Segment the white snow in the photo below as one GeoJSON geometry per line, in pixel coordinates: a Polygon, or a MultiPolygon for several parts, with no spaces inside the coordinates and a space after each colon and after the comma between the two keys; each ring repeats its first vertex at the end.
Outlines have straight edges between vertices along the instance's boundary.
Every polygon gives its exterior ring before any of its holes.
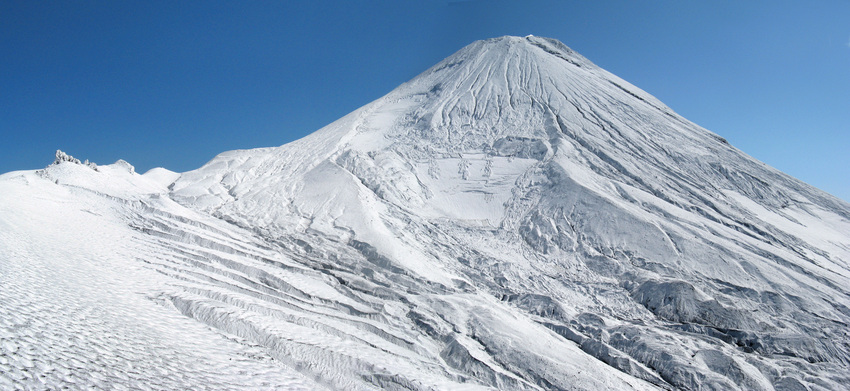
{"type": "Polygon", "coordinates": [[[766,389],[797,386],[803,389],[841,389],[850,374],[850,205],[747,157],[718,136],[685,120],[647,93],[601,69],[556,40],[531,36],[500,38],[473,43],[383,97],[300,140],[280,147],[224,152],[199,169],[181,174],[158,168],[141,175],[123,160],[107,166],[83,165],[69,157],[43,170],[0,175],[0,336],[0,388],[69,388],[234,389],[766,389]]]}
{"type": "MultiPolygon", "coordinates": [[[[225,389],[240,387],[264,389],[318,389],[319,385],[295,370],[275,362],[267,352],[253,344],[228,336],[181,315],[168,303],[160,301],[153,295],[173,281],[148,267],[139,255],[154,259],[154,250],[140,242],[141,233],[131,229],[122,218],[131,206],[79,188],[54,183],[31,173],[14,174],[1,177],[0,184],[0,307],[0,389],[51,389],[65,387],[76,389],[188,389],[198,387],[225,389]]],[[[74,173],[63,172],[62,180],[78,183],[90,178],[74,178],[74,173]]]]}
{"type": "Polygon", "coordinates": [[[180,174],[160,167],[156,167],[149,170],[143,174],[143,177],[147,178],[155,182],[161,186],[166,188],[173,183],[179,178],[180,174]]]}

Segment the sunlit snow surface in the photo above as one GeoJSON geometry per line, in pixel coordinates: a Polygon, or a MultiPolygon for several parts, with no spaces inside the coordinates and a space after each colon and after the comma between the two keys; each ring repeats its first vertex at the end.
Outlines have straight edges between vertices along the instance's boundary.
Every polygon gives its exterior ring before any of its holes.
{"type": "Polygon", "coordinates": [[[42,170],[0,175],[0,389],[465,389],[841,389],[850,383],[850,205],[747,157],[719,137],[683,119],[648,94],[601,69],[556,41],[530,36],[476,42],[382,98],[303,139],[281,147],[225,152],[198,170],[178,175],[159,168],[141,176],[124,162],[96,168],[68,161],[42,170]]]}

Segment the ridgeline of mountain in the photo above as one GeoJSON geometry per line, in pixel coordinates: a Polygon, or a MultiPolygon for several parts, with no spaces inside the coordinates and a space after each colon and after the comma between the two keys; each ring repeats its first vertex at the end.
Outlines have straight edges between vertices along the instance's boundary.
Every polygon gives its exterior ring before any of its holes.
{"type": "Polygon", "coordinates": [[[471,44],[395,90],[305,138],[279,147],[225,152],[197,170],[176,175],[160,168],[139,176],[129,164],[85,165],[65,154],[47,169],[0,175],[0,303],[0,388],[107,388],[145,386],[158,389],[192,388],[341,389],[840,389],[850,382],[850,205],[751,158],[712,133],[684,119],[649,94],[598,67],[556,40],[530,36],[496,38],[471,44]]]}

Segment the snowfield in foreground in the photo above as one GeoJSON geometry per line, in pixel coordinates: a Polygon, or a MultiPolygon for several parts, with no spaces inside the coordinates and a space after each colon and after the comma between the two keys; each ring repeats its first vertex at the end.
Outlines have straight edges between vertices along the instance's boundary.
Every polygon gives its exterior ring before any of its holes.
{"type": "Polygon", "coordinates": [[[820,390],[845,388],[850,376],[850,205],[744,155],[718,136],[687,121],[643,91],[601,69],[557,41],[531,37],[506,37],[473,43],[392,92],[307,137],[281,147],[225,152],[196,171],[178,174],[157,168],[141,176],[126,162],[97,166],[57,153],[57,163],[41,170],[0,175],[0,389],[615,389],[820,390]]]}

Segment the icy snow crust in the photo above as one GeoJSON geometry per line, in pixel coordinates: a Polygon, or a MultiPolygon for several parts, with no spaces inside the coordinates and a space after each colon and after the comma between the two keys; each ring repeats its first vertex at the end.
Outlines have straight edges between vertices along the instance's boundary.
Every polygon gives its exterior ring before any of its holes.
{"type": "Polygon", "coordinates": [[[651,96],[594,65],[559,42],[528,35],[475,42],[394,91],[305,138],[281,147],[225,152],[200,169],[179,175],[158,169],[140,176],[124,164],[90,167],[67,159],[45,170],[0,175],[0,388],[305,389],[842,389],[850,380],[850,205],[748,157],[717,136],[685,120],[651,96]]]}

